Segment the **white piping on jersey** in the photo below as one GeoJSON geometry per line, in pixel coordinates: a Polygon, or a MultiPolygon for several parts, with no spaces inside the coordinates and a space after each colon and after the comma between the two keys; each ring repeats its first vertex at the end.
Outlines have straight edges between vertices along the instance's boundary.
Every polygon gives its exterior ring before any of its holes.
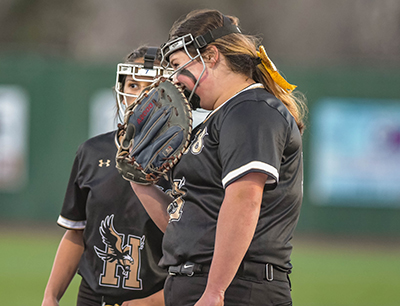
{"type": "Polygon", "coordinates": [[[276,168],[270,165],[263,162],[257,161],[253,161],[249,163],[240,167],[240,168],[234,170],[228,173],[222,180],[223,187],[225,188],[226,183],[246,172],[253,169],[265,171],[273,176],[272,178],[269,174],[267,179],[266,184],[272,184],[278,181],[279,181],[279,174],[276,168]]]}
{"type": "Polygon", "coordinates": [[[57,221],[58,224],[64,227],[71,229],[84,229],[87,221],[73,221],[65,218],[60,215],[57,221]]]}
{"type": "Polygon", "coordinates": [[[251,85],[243,89],[234,95],[224,102],[209,114],[203,122],[207,121],[212,115],[216,112],[225,104],[238,95],[243,92],[247,90],[249,90],[257,88],[264,88],[264,86],[260,83],[254,83],[256,84],[251,84],[251,85]]]}

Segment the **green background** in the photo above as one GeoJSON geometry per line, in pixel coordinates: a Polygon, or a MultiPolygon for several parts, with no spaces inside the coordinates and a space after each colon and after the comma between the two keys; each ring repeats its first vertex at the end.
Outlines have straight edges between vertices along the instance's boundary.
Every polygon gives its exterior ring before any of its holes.
{"type": "MultiPolygon", "coordinates": [[[[76,150],[80,144],[88,138],[89,101],[96,91],[114,86],[116,63],[98,65],[41,57],[35,54],[22,56],[17,54],[0,57],[0,84],[20,86],[26,90],[30,103],[28,159],[28,184],[16,192],[0,192],[0,243],[1,247],[0,264],[0,293],[2,304],[18,306],[40,305],[58,245],[64,231],[55,224],[61,208],[70,171],[76,150]]],[[[309,148],[312,137],[312,125],[308,126],[304,136],[305,196],[299,224],[295,235],[292,261],[294,268],[292,275],[294,305],[303,306],[391,306],[400,305],[399,281],[400,269],[400,208],[379,208],[346,206],[347,202],[340,206],[321,206],[311,201],[307,184],[309,180],[309,170],[313,155],[309,148]]],[[[320,98],[333,97],[379,99],[400,99],[400,71],[361,67],[295,68],[282,68],[288,80],[298,85],[307,98],[309,109],[309,125],[313,114],[313,109],[320,98]]],[[[80,277],[76,276],[60,305],[74,305],[80,277]]]]}
{"type": "MultiPolygon", "coordinates": [[[[79,145],[88,138],[89,101],[99,89],[110,88],[114,85],[116,63],[97,65],[35,55],[8,54],[0,57],[0,85],[18,85],[25,89],[29,97],[30,111],[28,130],[29,134],[28,179],[27,185],[16,192],[0,192],[0,219],[21,221],[30,220],[55,222],[60,211],[70,171],[75,153],[79,145]]],[[[348,235],[400,236],[400,205],[396,208],[380,208],[345,206],[352,203],[336,206],[320,206],[310,200],[308,185],[310,164],[314,155],[309,148],[313,130],[310,124],[314,108],[319,99],[326,97],[362,98],[371,99],[400,99],[400,74],[399,70],[381,69],[374,67],[335,67],[297,68],[281,68],[288,80],[298,85],[298,89],[306,95],[309,109],[308,120],[309,125],[304,135],[305,194],[301,216],[297,231],[304,233],[332,233],[348,235]]]]}
{"type": "MultiPolygon", "coordinates": [[[[330,236],[306,237],[295,235],[292,261],[294,268],[291,275],[293,304],[297,306],[396,306],[400,305],[399,277],[400,273],[400,245],[394,240],[371,240],[348,238],[339,238],[330,236]]],[[[0,295],[2,305],[25,306],[40,305],[59,241],[64,231],[55,227],[22,227],[18,230],[7,229],[2,225],[0,235],[1,254],[0,269],[1,273],[0,282],[0,295]]],[[[76,305],[77,291],[81,277],[76,275],[59,305],[66,306],[76,305]]]]}

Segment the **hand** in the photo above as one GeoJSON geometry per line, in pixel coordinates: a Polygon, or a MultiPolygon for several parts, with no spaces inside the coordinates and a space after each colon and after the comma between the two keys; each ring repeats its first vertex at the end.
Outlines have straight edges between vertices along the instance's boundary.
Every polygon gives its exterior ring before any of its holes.
{"type": "Polygon", "coordinates": [[[161,290],[154,294],[149,296],[145,298],[132,300],[123,302],[121,306],[165,306],[164,301],[164,292],[165,291],[161,290]]]}
{"type": "Polygon", "coordinates": [[[145,305],[147,304],[143,304],[143,303],[140,299],[138,300],[134,300],[126,301],[121,304],[121,306],[136,306],[145,305]]]}
{"type": "Polygon", "coordinates": [[[136,299],[134,300],[126,301],[121,304],[121,306],[165,306],[164,301],[160,302],[162,301],[155,302],[157,301],[152,301],[144,299],[136,299]]]}
{"type": "Polygon", "coordinates": [[[136,299],[134,300],[126,301],[121,304],[121,306],[145,306],[149,305],[147,302],[142,299],[136,299]]]}
{"type": "Polygon", "coordinates": [[[196,306],[223,306],[224,304],[224,293],[222,292],[217,292],[213,293],[209,292],[206,290],[202,296],[197,302],[195,305],[196,306]]]}

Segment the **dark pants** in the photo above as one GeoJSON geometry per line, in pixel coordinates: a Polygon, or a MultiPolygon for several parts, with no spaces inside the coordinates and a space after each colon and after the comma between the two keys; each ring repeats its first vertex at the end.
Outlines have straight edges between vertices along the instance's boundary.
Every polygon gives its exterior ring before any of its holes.
{"type": "MultiPolygon", "coordinates": [[[[288,281],[275,280],[271,281],[265,280],[251,280],[244,277],[235,277],[225,294],[224,306],[258,306],[262,305],[281,306],[287,306],[292,305],[290,282],[288,281]]],[[[166,302],[166,306],[191,306],[195,304],[204,292],[207,281],[208,274],[196,274],[191,277],[187,276],[168,276],[164,288],[164,293],[166,302]]]]}
{"type": "Polygon", "coordinates": [[[121,305],[124,301],[121,299],[116,300],[112,298],[107,299],[99,295],[92,291],[92,290],[83,278],[82,277],[81,283],[79,289],[77,301],[77,306],[101,306],[105,304],[108,305],[121,305]]]}

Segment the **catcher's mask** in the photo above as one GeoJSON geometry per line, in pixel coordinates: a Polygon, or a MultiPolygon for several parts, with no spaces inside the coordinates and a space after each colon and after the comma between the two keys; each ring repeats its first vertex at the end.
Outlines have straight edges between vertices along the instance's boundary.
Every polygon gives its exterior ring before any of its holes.
{"type": "Polygon", "coordinates": [[[128,75],[132,76],[133,80],[140,82],[151,82],[155,79],[161,76],[168,78],[174,71],[170,68],[164,68],[160,66],[155,66],[154,63],[157,58],[157,47],[149,47],[146,52],[144,56],[144,64],[134,63],[119,63],[117,66],[117,70],[115,87],[115,91],[117,95],[117,101],[119,110],[119,114],[120,118],[124,118],[124,113],[128,105],[127,101],[127,97],[137,98],[139,95],[124,93],[123,90],[126,78],[128,75]]]}
{"type": "Polygon", "coordinates": [[[190,60],[187,62],[172,73],[171,77],[176,74],[182,73],[186,66],[198,58],[203,66],[202,71],[191,92],[185,88],[185,94],[193,109],[200,107],[200,98],[194,93],[199,84],[199,81],[205,72],[206,66],[202,56],[200,50],[204,48],[209,44],[217,39],[229,34],[236,33],[241,33],[240,29],[235,25],[231,21],[229,18],[223,15],[223,26],[209,31],[203,35],[195,37],[190,33],[179,37],[174,38],[167,42],[161,45],[161,53],[162,57],[160,66],[167,70],[170,66],[169,58],[171,54],[183,48],[190,60]],[[192,56],[188,49],[189,45],[195,47],[195,54],[192,56]]]}

